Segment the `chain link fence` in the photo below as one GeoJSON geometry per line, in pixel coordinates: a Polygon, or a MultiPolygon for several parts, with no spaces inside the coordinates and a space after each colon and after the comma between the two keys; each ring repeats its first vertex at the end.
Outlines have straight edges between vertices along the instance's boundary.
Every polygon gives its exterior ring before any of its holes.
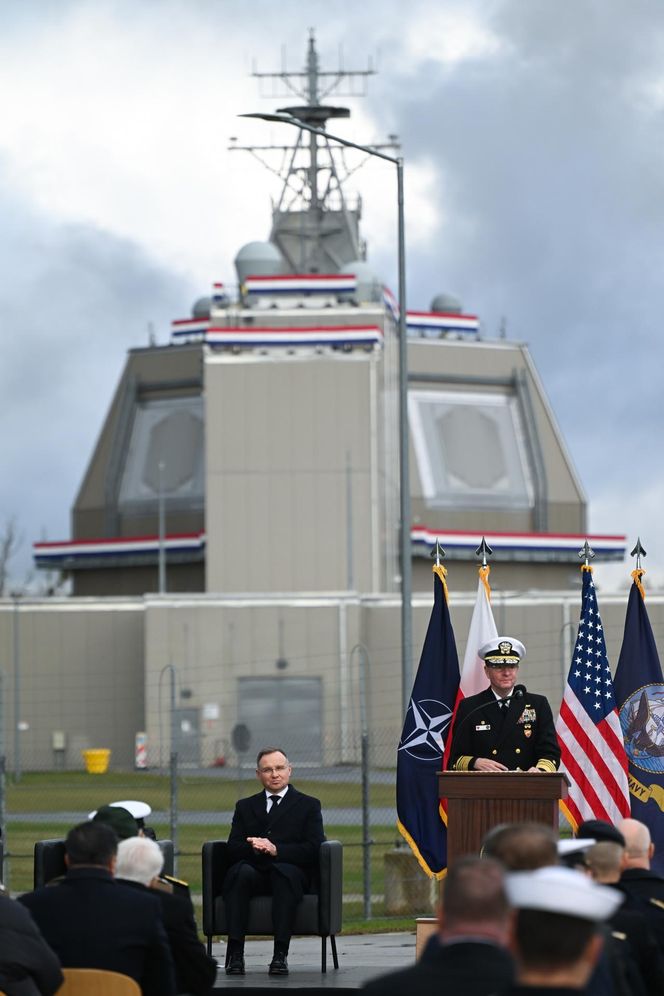
{"type": "MultiPolygon", "coordinates": [[[[70,828],[104,803],[126,799],[142,799],[153,808],[147,822],[155,831],[158,839],[173,839],[176,853],[176,875],[189,882],[196,904],[201,898],[201,847],[206,840],[227,839],[236,800],[258,791],[253,750],[239,753],[227,745],[206,767],[195,767],[172,753],[164,765],[140,770],[119,770],[110,756],[107,771],[92,774],[82,766],[78,769],[31,770],[29,757],[22,757],[22,772],[1,771],[0,810],[4,847],[3,873],[6,887],[14,895],[33,888],[33,850],[35,841],[64,836],[70,828]]],[[[344,907],[346,923],[377,918],[394,919],[433,912],[437,889],[423,872],[396,828],[395,777],[397,735],[391,738],[359,737],[363,742],[333,745],[335,755],[359,757],[361,763],[326,766],[305,760],[293,761],[292,784],[321,800],[326,836],[344,842],[344,907]]],[[[301,743],[295,730],[286,749],[295,758],[301,757],[307,742],[301,743]]]]}

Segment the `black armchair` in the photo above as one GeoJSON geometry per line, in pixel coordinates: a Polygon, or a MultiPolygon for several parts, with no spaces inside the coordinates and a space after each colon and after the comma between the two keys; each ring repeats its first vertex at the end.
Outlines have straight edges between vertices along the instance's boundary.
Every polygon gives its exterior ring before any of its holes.
{"type": "MultiPolygon", "coordinates": [[[[35,889],[45,885],[54,879],[63,876],[66,872],[64,839],[49,839],[35,842],[34,849],[33,876],[35,889]]],[[[173,875],[174,849],[172,840],[161,840],[157,841],[164,857],[163,875],[173,875]]]]}
{"type": "MultiPolygon", "coordinates": [[[[321,936],[321,972],[326,973],[326,941],[330,938],[334,969],[338,968],[336,935],[341,932],[343,888],[343,849],[340,841],[324,841],[320,848],[316,893],[306,893],[298,908],[293,934],[309,936],[316,935],[321,936]]],[[[221,893],[224,879],[228,866],[227,841],[209,841],[202,846],[202,866],[203,931],[207,938],[207,950],[210,955],[213,936],[227,933],[225,906],[221,893]]],[[[248,934],[272,936],[271,896],[255,896],[250,901],[248,934]]]]}

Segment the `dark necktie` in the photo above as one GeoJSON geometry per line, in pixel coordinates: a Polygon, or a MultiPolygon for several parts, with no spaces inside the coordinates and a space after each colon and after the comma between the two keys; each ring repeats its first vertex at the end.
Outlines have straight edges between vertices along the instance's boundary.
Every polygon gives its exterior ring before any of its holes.
{"type": "Polygon", "coordinates": [[[278,806],[281,800],[281,797],[277,795],[270,795],[269,798],[273,804],[270,809],[270,813],[272,813],[274,809],[278,806]]]}
{"type": "Polygon", "coordinates": [[[506,721],[507,715],[509,711],[509,707],[510,703],[508,698],[499,700],[498,704],[500,713],[499,720],[499,726],[501,727],[506,721]]]}

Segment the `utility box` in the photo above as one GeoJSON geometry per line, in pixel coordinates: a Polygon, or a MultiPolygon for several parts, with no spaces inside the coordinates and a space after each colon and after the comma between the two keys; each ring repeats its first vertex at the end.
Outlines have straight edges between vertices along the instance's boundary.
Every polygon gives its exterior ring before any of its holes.
{"type": "Polygon", "coordinates": [[[62,771],[65,767],[67,743],[67,739],[66,732],[61,730],[54,730],[52,733],[52,740],[53,760],[54,768],[62,771]]]}

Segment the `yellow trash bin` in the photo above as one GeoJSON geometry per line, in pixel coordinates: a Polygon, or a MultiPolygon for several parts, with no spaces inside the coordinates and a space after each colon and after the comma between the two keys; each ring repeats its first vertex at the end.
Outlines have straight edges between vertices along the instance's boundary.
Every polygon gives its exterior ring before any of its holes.
{"type": "Polygon", "coordinates": [[[87,749],[82,751],[85,766],[87,773],[102,774],[107,772],[109,765],[111,749],[87,749]]]}

